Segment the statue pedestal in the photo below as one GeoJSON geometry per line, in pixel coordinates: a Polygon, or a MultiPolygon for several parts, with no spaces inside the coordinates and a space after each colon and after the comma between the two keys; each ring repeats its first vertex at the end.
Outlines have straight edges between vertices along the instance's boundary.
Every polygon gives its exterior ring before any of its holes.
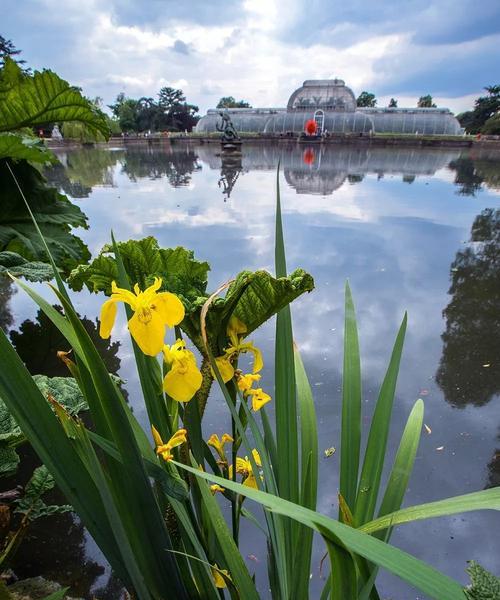
{"type": "Polygon", "coordinates": [[[221,146],[222,154],[224,155],[237,154],[241,154],[241,147],[242,143],[241,140],[235,140],[229,142],[225,141],[221,141],[221,146]]]}

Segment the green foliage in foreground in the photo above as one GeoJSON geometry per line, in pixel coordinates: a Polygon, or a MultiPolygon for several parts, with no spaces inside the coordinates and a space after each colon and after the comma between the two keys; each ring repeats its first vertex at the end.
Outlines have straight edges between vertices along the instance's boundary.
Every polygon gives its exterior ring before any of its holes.
{"type": "MultiPolygon", "coordinates": [[[[156,276],[162,278],[164,290],[177,294],[181,298],[186,310],[186,316],[181,326],[202,353],[206,354],[201,335],[200,322],[201,310],[211,293],[207,292],[208,273],[210,269],[208,263],[196,260],[192,251],[181,248],[159,248],[156,238],[148,237],[141,240],[130,240],[126,242],[118,242],[117,246],[129,281],[137,282],[142,290],[150,285],[156,276]]],[[[229,286],[225,297],[214,300],[207,318],[208,338],[214,342],[214,351],[222,353],[223,347],[219,341],[224,335],[230,316],[235,315],[246,325],[248,335],[281,309],[303,293],[311,291],[314,287],[313,278],[303,270],[298,269],[288,277],[274,278],[267,271],[241,272],[229,286]]],[[[85,285],[91,292],[104,291],[108,296],[111,292],[111,282],[119,280],[119,271],[112,246],[107,244],[89,265],[80,265],[69,275],[68,284],[78,292],[85,285]]]]}
{"type": "MultiPolygon", "coordinates": [[[[60,405],[51,408],[6,337],[0,331],[0,396],[123,582],[138,600],[203,598],[218,600],[222,597],[259,599],[253,576],[238,548],[240,518],[245,518],[263,529],[267,543],[269,586],[275,600],[302,600],[308,597],[313,534],[324,539],[331,567],[323,598],[376,600],[379,596],[374,586],[379,568],[385,568],[436,600],[466,600],[461,584],[388,543],[392,530],[399,524],[478,509],[500,510],[500,488],[492,489],[414,507],[401,508],[418,447],[423,423],[423,401],[417,400],[410,414],[384,488],[380,478],[387,459],[387,442],[406,327],[406,316],[401,323],[380,390],[365,449],[361,443],[361,374],[356,317],[351,291],[346,285],[344,360],[342,402],[341,478],[338,520],[316,511],[319,452],[313,396],[298,349],[294,347],[291,314],[288,302],[313,286],[309,275],[299,270],[287,275],[278,191],[276,231],[276,278],[262,272],[240,274],[220,299],[206,293],[206,264],[197,262],[189,252],[178,249],[163,252],[150,241],[142,255],[135,243],[114,244],[105,251],[107,269],[77,271],[81,285],[106,286],[111,273],[122,289],[137,282],[128,278],[141,270],[139,256],[146,256],[148,269],[156,256],[158,269],[164,269],[164,261],[177,255],[179,278],[169,284],[181,286],[188,316],[181,326],[194,343],[202,345],[205,360],[212,367],[231,416],[233,445],[227,460],[217,462],[202,436],[202,409],[196,398],[185,404],[176,403],[163,392],[161,384],[164,365],[133,346],[147,413],[164,441],[182,425],[188,429],[189,447],[173,448],[175,460],[162,460],[155,452],[77,316],[60,277],[54,290],[65,314],[61,314],[25,283],[19,283],[70,343],[76,361],[68,365],[90,409],[92,432],[60,405]],[[232,314],[249,319],[253,328],[276,311],[275,424],[271,424],[264,407],[254,414],[233,379],[224,383],[213,356],[228,344],[227,325],[232,314]],[[235,465],[239,446],[256,485],[238,483],[234,467],[229,477],[228,461],[235,465]],[[262,526],[244,502],[247,497],[263,508],[262,526]],[[219,502],[231,503],[230,524],[225,519],[219,502]],[[207,481],[221,485],[223,498],[212,494],[207,481]]],[[[142,271],[140,282],[161,272],[142,271]]]]}
{"type": "Polygon", "coordinates": [[[56,514],[67,512],[72,510],[71,505],[47,505],[43,499],[43,497],[46,493],[54,488],[55,484],[54,479],[45,466],[40,466],[35,469],[32,476],[25,487],[23,496],[15,502],[16,505],[15,512],[24,516],[29,522],[39,518],[56,514]]]}
{"type": "Polygon", "coordinates": [[[9,132],[27,127],[37,127],[49,123],[73,121],[85,123],[88,128],[108,138],[109,132],[105,119],[96,111],[94,106],[83,96],[77,88],[71,86],[50,70],[45,70],[41,72],[35,71],[33,75],[25,74],[17,64],[7,56],[4,65],[0,72],[0,132],[9,132]]]}
{"type": "Polygon", "coordinates": [[[0,274],[5,274],[10,273],[17,277],[23,277],[29,281],[46,281],[52,279],[53,274],[50,266],[46,263],[38,261],[29,261],[15,252],[4,251],[0,253],[0,274]]]}
{"type": "Polygon", "coordinates": [[[465,593],[468,600],[495,600],[500,598],[500,579],[487,571],[480,565],[472,560],[467,570],[467,571],[471,579],[471,585],[465,589],[465,593]]]}
{"type": "MultiPolygon", "coordinates": [[[[75,379],[71,377],[48,377],[44,375],[34,375],[33,379],[47,402],[48,394],[54,398],[72,415],[76,415],[82,411],[88,409],[88,405],[75,379]]],[[[20,460],[14,448],[27,440],[25,436],[0,396],[0,475],[12,475],[17,469],[20,460]]]]}
{"type": "MultiPolygon", "coordinates": [[[[50,251],[62,272],[67,273],[77,265],[88,260],[90,256],[88,249],[81,239],[71,232],[72,227],[87,227],[87,219],[83,212],[55,189],[47,186],[44,178],[36,168],[26,161],[13,161],[9,159],[0,159],[0,203],[2,209],[0,216],[0,252],[14,253],[18,256],[2,255],[7,261],[2,263],[6,269],[12,266],[22,266],[23,258],[30,262],[48,262],[47,253],[27,210],[12,173],[20,183],[23,193],[29,200],[31,209],[45,238],[50,251]]],[[[29,273],[38,280],[47,273],[32,265],[29,273]]]]}
{"type": "Polygon", "coordinates": [[[91,136],[107,139],[109,131],[105,115],[76,88],[71,86],[50,70],[32,73],[24,71],[13,59],[6,55],[0,73],[0,205],[2,209],[0,217],[0,272],[15,266],[14,272],[31,280],[39,280],[50,277],[40,265],[26,263],[48,262],[49,258],[38,236],[22,197],[19,187],[27,198],[39,224],[50,250],[62,272],[68,272],[78,264],[87,261],[90,257],[87,247],[79,238],[71,233],[71,227],[86,227],[86,216],[64,196],[48,186],[37,167],[56,162],[56,158],[33,133],[33,129],[52,123],[75,123],[86,130],[91,136]]]}

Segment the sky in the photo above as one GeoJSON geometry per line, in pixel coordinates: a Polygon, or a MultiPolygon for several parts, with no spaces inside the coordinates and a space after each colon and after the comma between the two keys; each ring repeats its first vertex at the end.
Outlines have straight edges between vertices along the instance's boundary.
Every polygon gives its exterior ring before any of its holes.
{"type": "Polygon", "coordinates": [[[189,103],[198,105],[202,113],[215,106],[220,97],[229,95],[247,100],[254,107],[285,106],[290,95],[305,79],[342,78],[356,95],[365,89],[376,94],[379,106],[387,105],[391,97],[397,98],[400,107],[414,106],[421,95],[431,94],[438,106],[445,106],[456,112],[470,109],[485,85],[500,84],[500,0],[435,0],[365,1],[357,0],[175,0],[3,0],[0,34],[14,42],[29,65],[35,69],[50,68],[72,84],[81,86],[87,96],[99,96],[109,105],[121,91],[132,97],[154,97],[162,86],[182,88],[189,103]]]}

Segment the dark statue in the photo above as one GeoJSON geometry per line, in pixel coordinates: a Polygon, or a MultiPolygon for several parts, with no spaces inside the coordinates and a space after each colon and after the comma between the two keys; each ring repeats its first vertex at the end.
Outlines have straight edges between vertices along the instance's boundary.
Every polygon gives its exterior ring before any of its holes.
{"type": "Polygon", "coordinates": [[[221,117],[222,121],[220,124],[216,122],[216,130],[222,133],[221,138],[222,142],[232,142],[236,141],[240,139],[227,110],[225,111],[220,111],[219,114],[221,117]]]}

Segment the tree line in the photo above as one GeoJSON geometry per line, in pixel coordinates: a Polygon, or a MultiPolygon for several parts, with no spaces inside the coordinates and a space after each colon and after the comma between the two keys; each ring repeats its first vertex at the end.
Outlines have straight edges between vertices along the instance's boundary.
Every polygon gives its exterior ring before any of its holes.
{"type": "MultiPolygon", "coordinates": [[[[358,107],[376,107],[377,103],[377,99],[375,94],[367,91],[363,91],[358,97],[356,101],[358,107]]],[[[417,104],[417,108],[435,108],[438,106],[433,102],[433,97],[429,94],[419,97],[417,104]]],[[[394,98],[391,98],[388,105],[388,108],[398,108],[398,100],[394,98]]]]}

